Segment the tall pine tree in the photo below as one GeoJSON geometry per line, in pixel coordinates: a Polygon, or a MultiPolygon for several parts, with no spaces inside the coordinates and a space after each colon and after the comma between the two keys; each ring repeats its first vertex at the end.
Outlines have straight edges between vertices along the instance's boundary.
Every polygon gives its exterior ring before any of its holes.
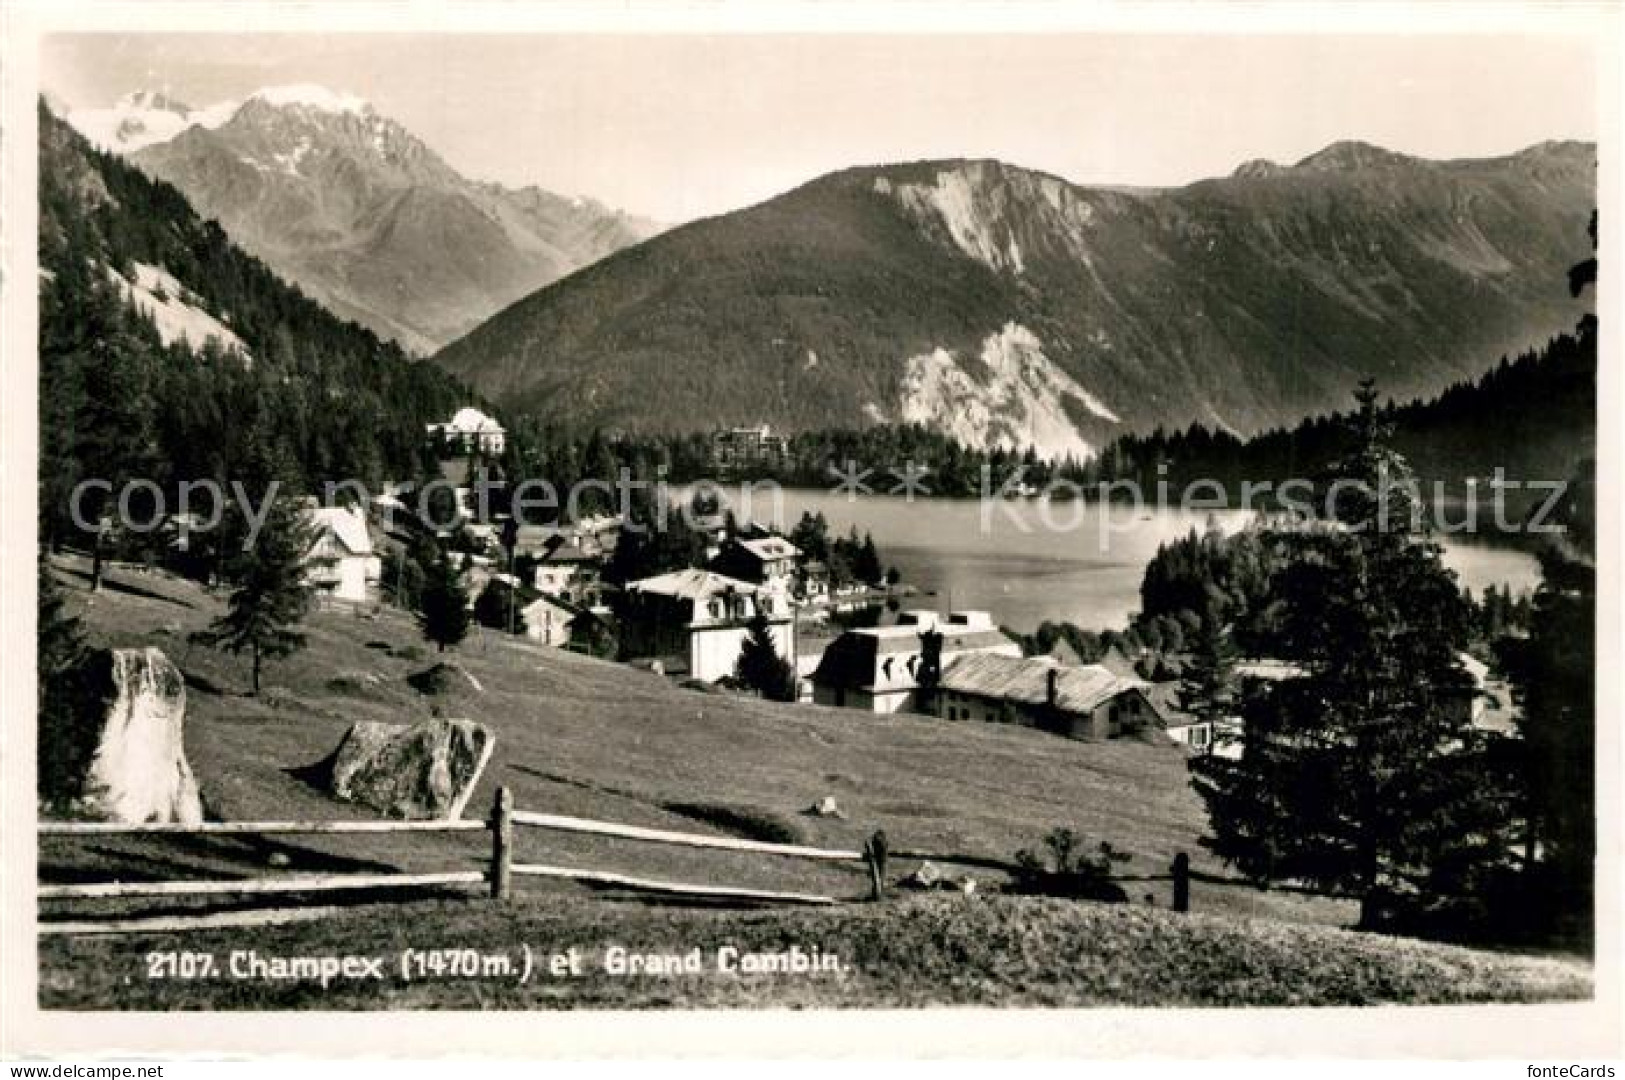
{"type": "Polygon", "coordinates": [[[1286,561],[1274,578],[1272,593],[1281,610],[1273,646],[1303,673],[1248,695],[1243,707],[1244,745],[1240,758],[1212,757],[1193,763],[1194,782],[1211,815],[1213,851],[1257,880],[1300,880],[1360,898],[1362,927],[1383,926],[1398,909],[1413,914],[1444,902],[1475,878],[1472,868],[1505,860],[1507,850],[1504,794],[1488,783],[1467,707],[1472,685],[1457,660],[1468,633],[1464,600],[1436,545],[1419,529],[1406,463],[1388,444],[1374,388],[1362,385],[1349,451],[1329,471],[1337,493],[1329,519],[1281,534],[1286,561]]]}
{"type": "Polygon", "coordinates": [[[86,694],[80,674],[87,650],[79,620],[69,613],[63,591],[42,548],[37,565],[37,731],[38,795],[40,804],[58,813],[67,811],[83,793],[83,782],[97,743],[96,724],[86,708],[86,694]]]}
{"type": "Polygon", "coordinates": [[[469,595],[460,570],[452,561],[449,553],[443,551],[429,570],[421,595],[418,616],[419,625],[425,639],[435,644],[441,652],[462,642],[469,632],[472,621],[469,595]]]}
{"type": "Polygon", "coordinates": [[[795,675],[788,662],[780,655],[772,637],[771,630],[765,615],[759,612],[747,623],[747,635],[736,664],[735,675],[746,685],[768,700],[790,702],[796,699],[795,675]]]}
{"type": "MultiPolygon", "coordinates": [[[[1563,530],[1541,550],[1542,581],[1532,600],[1527,639],[1508,639],[1501,644],[1500,659],[1512,678],[1522,711],[1519,721],[1527,834],[1527,870],[1553,930],[1589,936],[1592,930],[1594,873],[1597,844],[1596,797],[1596,513],[1595,460],[1586,460],[1569,483],[1554,522],[1563,530]]],[[[1577,337],[1592,370],[1597,358],[1597,320],[1588,314],[1576,329],[1577,337]]],[[[1593,257],[1570,269],[1570,289],[1577,297],[1596,282],[1597,262],[1593,257]]],[[[1598,223],[1594,212],[1589,229],[1595,247],[1598,223]]]]}
{"type": "Polygon", "coordinates": [[[1232,718],[1235,708],[1235,665],[1237,654],[1229,628],[1225,625],[1218,600],[1213,597],[1205,607],[1188,652],[1179,685],[1179,703],[1182,710],[1209,723],[1217,741],[1231,739],[1232,718]]]}
{"type": "Polygon", "coordinates": [[[270,503],[262,527],[245,541],[246,547],[231,559],[228,575],[235,586],[229,598],[226,613],[192,636],[197,642],[238,654],[248,652],[252,663],[252,694],[259,696],[264,661],[289,655],[305,647],[307,637],[297,628],[309,611],[313,593],[307,582],[307,561],[316,537],[292,497],[282,496],[270,503]]]}

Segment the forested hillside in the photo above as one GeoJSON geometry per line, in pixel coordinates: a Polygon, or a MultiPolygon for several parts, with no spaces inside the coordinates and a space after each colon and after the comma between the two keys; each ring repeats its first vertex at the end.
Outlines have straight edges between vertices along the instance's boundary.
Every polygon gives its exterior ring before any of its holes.
{"type": "Polygon", "coordinates": [[[172,138],[143,145],[131,157],[146,173],[175,184],[201,212],[220,221],[236,242],[330,309],[417,353],[432,352],[520,297],[658,231],[659,226],[584,199],[564,197],[533,186],[518,190],[466,178],[403,126],[363,102],[313,85],[262,89],[215,123],[195,123],[172,138]]]}
{"type": "Polygon", "coordinates": [[[45,538],[59,541],[70,528],[67,498],[79,480],[149,478],[167,490],[185,479],[236,479],[274,473],[288,483],[314,485],[324,480],[418,477],[425,424],[446,417],[470,395],[454,378],[326,311],[234,245],[216,223],[201,219],[177,190],[92,147],[41,104],[39,111],[41,523],[45,538]]]}
{"type": "MultiPolygon", "coordinates": [[[[1470,478],[1489,480],[1499,467],[1510,481],[1562,481],[1571,477],[1580,462],[1595,455],[1597,355],[1595,319],[1587,317],[1570,333],[1558,334],[1545,345],[1503,360],[1483,376],[1453,385],[1434,398],[1386,406],[1382,416],[1394,429],[1394,444],[1423,479],[1458,483],[1470,478]]],[[[1314,478],[1344,440],[1348,414],[1337,412],[1310,417],[1290,427],[1273,429],[1247,441],[1197,424],[1181,431],[1121,437],[1080,474],[1089,479],[1129,478],[1154,486],[1160,478],[1175,486],[1209,477],[1235,493],[1243,481],[1279,481],[1293,477],[1314,478]]]]}
{"type": "Polygon", "coordinates": [[[570,426],[663,434],[762,421],[792,432],[893,423],[923,423],[967,445],[1087,459],[1120,435],[1199,423],[1245,436],[1341,406],[1366,376],[1399,399],[1433,394],[1573,324],[1586,308],[1561,287],[1595,202],[1595,147],[1551,142],[1495,159],[1432,161],[1342,142],[1295,165],[1165,189],[1130,191],[1087,187],[997,161],[937,161],[858,168],[828,175],[758,206],[684,226],[609,257],[512,305],[435,358],[507,407],[570,426]]]}

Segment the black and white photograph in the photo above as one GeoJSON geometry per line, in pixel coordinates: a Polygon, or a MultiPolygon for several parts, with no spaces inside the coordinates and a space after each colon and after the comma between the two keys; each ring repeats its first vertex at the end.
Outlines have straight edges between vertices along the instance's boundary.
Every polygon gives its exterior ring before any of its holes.
{"type": "MultiPolygon", "coordinates": [[[[590,1015],[690,1015],[747,1025],[767,1014],[935,1017],[945,1031],[1006,1013],[1085,1025],[1106,1009],[1147,1025],[1196,1024],[1163,1050],[1199,1055],[1209,1025],[1248,1054],[1312,1054],[1292,1025],[1431,1023],[1399,1046],[1545,1061],[1569,1045],[1617,1061],[1619,916],[1617,194],[1619,13],[1613,5],[1455,6],[1416,23],[1282,22],[1186,20],[1012,7],[1009,20],[936,5],[781,9],[783,26],[725,5],[686,24],[622,12],[554,25],[540,4],[460,20],[455,6],[317,8],[179,4],[163,18],[32,15],[6,31],[6,614],[20,639],[6,660],[4,877],[8,989],[0,1055],[33,1045],[15,1010],[77,1026],[72,1049],[95,1051],[95,1023],[189,1018],[168,1045],[207,1054],[235,1015],[284,1013],[288,1052],[311,1014],[392,1014],[406,1047],[419,1014],[590,1015]],[[1493,1005],[1550,1017],[1470,1034],[1493,1005]]],[[[479,1049],[444,1025],[440,1052],[479,1049]]]]}

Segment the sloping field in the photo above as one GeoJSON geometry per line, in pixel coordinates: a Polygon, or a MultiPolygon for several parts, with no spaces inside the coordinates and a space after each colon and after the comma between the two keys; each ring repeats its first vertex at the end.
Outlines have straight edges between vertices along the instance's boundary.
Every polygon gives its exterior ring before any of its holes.
{"type": "MultiPolygon", "coordinates": [[[[256,924],[256,902],[137,899],[42,903],[42,920],[154,916],[205,908],[235,928],[97,938],[53,934],[42,938],[41,1002],[62,1007],[282,1007],[390,1002],[426,1006],[1306,1002],[1540,1000],[1589,994],[1589,970],[1578,962],[1525,960],[1344,932],[1355,911],[1347,901],[1217,882],[1193,882],[1192,916],[1169,913],[1168,861],[1187,850],[1199,872],[1225,875],[1197,846],[1205,822],[1178,749],[1131,743],[1084,744],[1018,729],[772,703],[681,689],[653,675],[488,634],[450,653],[478,683],[430,699],[406,681],[435,661],[405,614],[315,613],[307,650],[270,668],[263,698],[246,697],[246,663],[185,642],[220,609],[219,598],[169,575],[119,570],[92,596],[82,562],[65,558],[57,566],[93,641],[164,648],[188,676],[187,750],[211,816],[229,820],[364,818],[300,779],[357,720],[468,716],[494,728],[498,745],[469,811],[483,816],[499,784],[513,788],[519,808],[670,829],[849,848],[883,827],[894,851],[962,856],[994,863],[969,869],[982,886],[975,895],[901,896],[884,904],[767,911],[655,902],[608,889],[520,878],[517,899],[502,906],[466,893],[310,897],[339,910],[324,920],[256,924]],[[403,947],[519,954],[525,944],[537,952],[578,946],[589,975],[562,981],[483,977],[314,985],[293,981],[149,979],[139,965],[155,949],[281,954],[363,953],[396,958],[403,947]],[[1132,906],[1071,903],[995,895],[1000,865],[1062,824],[1133,853],[1122,874],[1132,906]],[[745,951],[802,945],[842,956],[841,970],[812,977],[744,976],[710,970],[716,948],[733,943],[745,951]],[[662,952],[701,949],[708,970],[699,976],[623,979],[591,972],[611,944],[662,952]],[[846,816],[820,819],[802,811],[831,794],[846,816]]],[[[489,852],[484,832],[449,835],[42,839],[41,881],[258,876],[281,872],[485,869],[489,852]]],[[[863,867],[521,829],[515,859],[696,883],[867,896],[863,867]]],[[[903,855],[892,860],[894,878],[918,863],[903,855]]]]}
{"type": "MultiPolygon", "coordinates": [[[[188,582],[157,573],[118,571],[99,595],[85,592],[85,565],[72,559],[59,563],[74,606],[95,641],[119,645],[152,644],[166,651],[189,677],[186,748],[211,815],[227,820],[322,819],[367,816],[306,784],[296,771],[323,758],[357,719],[412,721],[438,711],[487,723],[497,734],[496,750],[468,812],[483,816],[499,783],[512,787],[519,808],[656,827],[850,848],[880,827],[894,850],[1008,861],[1054,827],[1064,826],[1134,853],[1122,875],[1162,879],[1175,852],[1189,851],[1198,870],[1223,874],[1196,846],[1205,823],[1179,750],[1127,742],[1084,744],[1021,729],[774,703],[681,689],[653,675],[485,632],[448,654],[480,682],[429,699],[405,680],[437,660],[405,614],[387,609],[372,620],[333,611],[311,616],[307,650],[269,667],[261,700],[246,697],[246,662],[185,642],[219,610],[220,600],[188,582]],[[837,799],[845,818],[817,818],[802,812],[827,794],[837,799]]],[[[297,870],[463,869],[482,866],[487,853],[479,833],[448,837],[352,837],[261,841],[230,838],[128,842],[48,840],[42,846],[42,880],[64,880],[262,872],[272,858],[297,870]]],[[[515,858],[680,880],[860,896],[868,890],[862,868],[523,830],[515,858]]],[[[1351,904],[1319,897],[1196,882],[1194,909],[1345,924],[1354,917],[1351,904]]],[[[1166,879],[1125,884],[1136,902],[1169,903],[1166,879]]],[[[898,858],[892,866],[905,874],[914,862],[898,858]]],[[[572,892],[573,885],[526,885],[572,892]]]]}

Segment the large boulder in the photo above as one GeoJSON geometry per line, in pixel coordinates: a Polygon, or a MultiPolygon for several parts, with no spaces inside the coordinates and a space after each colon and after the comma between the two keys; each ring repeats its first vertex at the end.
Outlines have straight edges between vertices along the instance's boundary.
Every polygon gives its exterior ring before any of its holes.
{"type": "Polygon", "coordinates": [[[195,824],[203,820],[200,792],[184,750],[186,687],[182,674],[161,650],[150,647],[99,650],[88,658],[81,672],[84,708],[79,733],[87,750],[82,781],[74,783],[81,793],[78,810],[84,816],[127,823],[168,822],[195,824]]]}
{"type": "Polygon", "coordinates": [[[368,721],[353,724],[324,766],[327,786],[334,797],[363,805],[394,817],[417,819],[460,817],[494,748],[494,737],[485,726],[467,720],[435,718],[410,726],[368,721]]]}

